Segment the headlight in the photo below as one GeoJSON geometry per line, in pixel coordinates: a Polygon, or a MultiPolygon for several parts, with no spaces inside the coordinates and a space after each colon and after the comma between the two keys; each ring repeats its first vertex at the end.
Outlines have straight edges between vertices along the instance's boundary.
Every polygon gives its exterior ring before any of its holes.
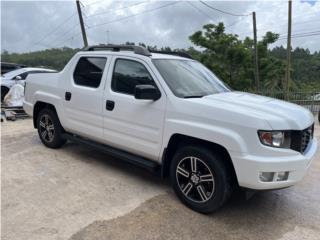
{"type": "Polygon", "coordinates": [[[262,144],[273,147],[284,148],[290,148],[291,143],[290,132],[288,131],[258,131],[258,135],[260,140],[262,144]]]}

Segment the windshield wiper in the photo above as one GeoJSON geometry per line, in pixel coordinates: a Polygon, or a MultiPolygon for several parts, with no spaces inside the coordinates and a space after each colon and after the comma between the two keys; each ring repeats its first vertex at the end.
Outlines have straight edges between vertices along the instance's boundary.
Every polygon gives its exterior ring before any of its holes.
{"type": "Polygon", "coordinates": [[[201,98],[204,96],[202,95],[190,95],[188,96],[189,95],[182,97],[184,98],[201,98]]]}

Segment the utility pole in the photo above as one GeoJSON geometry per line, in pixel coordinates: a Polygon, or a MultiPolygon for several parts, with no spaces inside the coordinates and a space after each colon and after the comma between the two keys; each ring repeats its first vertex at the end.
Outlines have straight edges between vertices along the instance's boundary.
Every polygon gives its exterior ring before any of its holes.
{"type": "Polygon", "coordinates": [[[109,30],[107,30],[107,43],[108,45],[110,40],[109,37],[109,30]]]}
{"type": "Polygon", "coordinates": [[[254,55],[255,61],[254,59],[255,65],[255,83],[256,91],[257,93],[260,89],[259,70],[258,55],[257,40],[257,36],[256,19],[256,13],[254,12],[252,13],[253,19],[253,23],[254,41],[254,55]]]}
{"type": "Polygon", "coordinates": [[[79,17],[80,24],[83,40],[85,48],[86,47],[88,46],[88,43],[86,34],[83,20],[80,4],[79,0],[76,0],[77,9],[79,17]]]}
{"type": "Polygon", "coordinates": [[[289,93],[290,79],[291,79],[290,75],[291,63],[291,36],[292,18],[292,1],[290,0],[288,2],[288,26],[287,45],[287,58],[286,79],[285,83],[286,82],[285,86],[286,98],[288,101],[289,93]]]}

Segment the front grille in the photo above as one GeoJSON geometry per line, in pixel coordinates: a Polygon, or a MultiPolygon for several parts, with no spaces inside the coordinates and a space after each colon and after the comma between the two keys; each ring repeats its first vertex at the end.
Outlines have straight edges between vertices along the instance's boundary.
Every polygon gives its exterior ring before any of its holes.
{"type": "Polygon", "coordinates": [[[291,146],[290,148],[303,154],[307,148],[310,142],[313,137],[314,127],[314,125],[311,125],[311,126],[301,131],[299,131],[295,130],[291,131],[291,146]]]}

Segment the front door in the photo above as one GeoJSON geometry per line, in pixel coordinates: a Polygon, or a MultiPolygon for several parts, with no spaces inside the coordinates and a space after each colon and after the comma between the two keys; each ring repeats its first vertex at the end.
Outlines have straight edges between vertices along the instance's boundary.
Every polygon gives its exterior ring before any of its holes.
{"type": "Polygon", "coordinates": [[[147,63],[137,58],[125,57],[113,57],[110,69],[114,69],[108,74],[108,80],[104,98],[104,134],[105,142],[109,144],[132,153],[140,155],[150,159],[157,160],[159,156],[161,148],[165,113],[166,99],[166,95],[157,82],[155,77],[147,63]],[[161,91],[161,98],[156,101],[150,100],[139,100],[134,98],[134,92],[135,86],[141,84],[150,84],[155,86],[161,91]]]}

